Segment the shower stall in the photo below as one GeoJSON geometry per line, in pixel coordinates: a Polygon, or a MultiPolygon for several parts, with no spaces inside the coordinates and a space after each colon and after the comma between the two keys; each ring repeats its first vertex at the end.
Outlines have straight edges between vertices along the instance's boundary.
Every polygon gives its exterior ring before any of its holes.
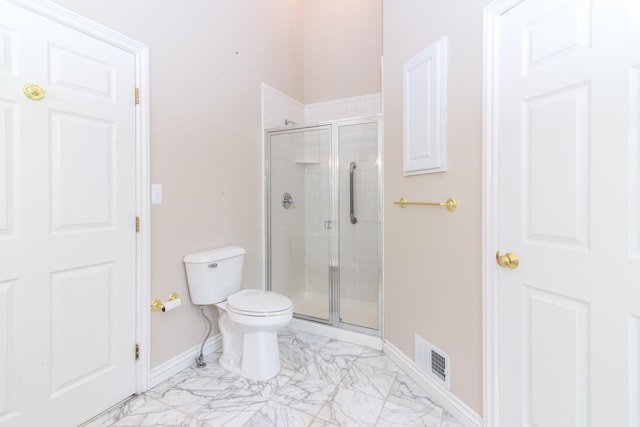
{"type": "Polygon", "coordinates": [[[287,296],[293,300],[295,317],[376,335],[381,334],[381,297],[382,293],[381,252],[381,116],[372,116],[317,125],[291,127],[268,130],[265,137],[266,172],[266,217],[267,288],[287,296]]]}

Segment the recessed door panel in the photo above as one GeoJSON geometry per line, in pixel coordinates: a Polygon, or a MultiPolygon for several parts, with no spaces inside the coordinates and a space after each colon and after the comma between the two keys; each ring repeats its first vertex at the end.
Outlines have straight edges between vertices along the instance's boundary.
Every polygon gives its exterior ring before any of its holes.
{"type": "Polygon", "coordinates": [[[628,331],[629,347],[628,354],[629,376],[629,394],[628,398],[629,412],[629,426],[635,426],[640,425],[640,405],[637,403],[640,402],[640,317],[636,316],[630,315],[628,321],[628,331]]]}
{"type": "Polygon", "coordinates": [[[112,226],[113,204],[114,163],[113,124],[107,121],[54,111],[51,115],[51,174],[52,196],[52,231],[102,228],[112,226]]]}
{"type": "Polygon", "coordinates": [[[628,245],[629,249],[629,255],[634,258],[640,259],[640,65],[630,68],[629,73],[629,139],[628,143],[629,151],[629,170],[628,184],[629,188],[628,197],[629,209],[628,213],[629,223],[628,245]]]}
{"type": "Polygon", "coordinates": [[[524,416],[528,425],[559,427],[586,426],[589,391],[588,387],[589,369],[589,307],[586,303],[525,286],[522,310],[523,316],[523,365],[525,372],[523,387],[524,416]],[[552,388],[554,393],[548,393],[552,388]]]}
{"type": "Polygon", "coordinates": [[[76,268],[51,274],[51,317],[49,321],[51,346],[51,391],[52,397],[85,381],[103,370],[112,368],[113,357],[110,343],[113,339],[113,329],[114,265],[110,263],[101,265],[76,268]],[[80,357],[68,357],[75,354],[80,357]]]}
{"type": "Polygon", "coordinates": [[[552,7],[545,10],[543,15],[523,28],[523,40],[525,57],[523,61],[524,73],[533,68],[554,61],[568,54],[589,48],[591,43],[591,7],[590,0],[572,0],[567,2],[551,2],[552,7]]]}
{"type": "Polygon", "coordinates": [[[113,64],[110,64],[101,59],[93,57],[89,54],[80,53],[57,45],[51,45],[49,48],[49,80],[52,85],[57,85],[74,90],[79,93],[95,96],[111,100],[115,100],[114,82],[114,77],[115,70],[113,64]]]}
{"type": "Polygon", "coordinates": [[[640,0],[629,0],[629,14],[628,12],[629,20],[629,24],[630,32],[634,33],[640,31],[640,0]]]}
{"type": "Polygon", "coordinates": [[[437,97],[433,92],[435,88],[433,83],[435,71],[432,57],[417,65],[410,73],[411,91],[423,95],[412,98],[409,102],[408,108],[409,120],[414,125],[411,129],[411,140],[427,141],[420,144],[415,143],[410,145],[411,150],[407,155],[409,162],[415,162],[427,164],[433,155],[431,148],[434,144],[433,140],[435,136],[430,131],[429,121],[423,118],[430,117],[429,112],[432,102],[425,103],[424,100],[432,100],[437,97]]]}
{"type": "Polygon", "coordinates": [[[589,246],[589,228],[590,224],[589,211],[589,115],[590,93],[588,84],[581,84],[573,87],[557,90],[524,102],[523,171],[526,175],[524,181],[526,236],[530,242],[549,243],[585,249],[589,246]]]}
{"type": "Polygon", "coordinates": [[[15,357],[15,320],[14,316],[15,296],[14,288],[17,280],[10,280],[8,281],[0,281],[0,420],[11,418],[15,413],[17,382],[17,369],[15,357]]]}
{"type": "Polygon", "coordinates": [[[17,66],[15,47],[15,34],[13,30],[7,27],[0,25],[0,72],[3,73],[16,75],[17,71],[17,66]]]}
{"type": "Polygon", "coordinates": [[[16,179],[15,170],[15,157],[17,137],[15,130],[16,103],[4,100],[0,100],[0,238],[12,235],[14,232],[14,219],[16,215],[15,194],[16,179]]]}

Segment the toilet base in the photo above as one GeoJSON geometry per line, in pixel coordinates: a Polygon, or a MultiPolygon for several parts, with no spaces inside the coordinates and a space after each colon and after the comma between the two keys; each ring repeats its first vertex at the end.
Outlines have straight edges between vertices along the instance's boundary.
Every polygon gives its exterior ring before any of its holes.
{"type": "Polygon", "coordinates": [[[223,340],[223,352],[218,363],[226,370],[252,380],[263,381],[273,378],[278,374],[281,368],[277,332],[280,328],[286,326],[290,320],[291,315],[269,325],[260,327],[244,325],[232,321],[225,307],[219,304],[219,326],[223,340]]]}
{"type": "Polygon", "coordinates": [[[226,352],[223,345],[223,353],[219,360],[219,364],[226,370],[252,380],[263,381],[273,378],[278,374],[281,368],[279,354],[277,338],[277,334],[273,332],[256,332],[252,333],[244,333],[242,349],[242,356],[234,352],[226,352]],[[263,355],[269,355],[267,358],[263,355]]]}

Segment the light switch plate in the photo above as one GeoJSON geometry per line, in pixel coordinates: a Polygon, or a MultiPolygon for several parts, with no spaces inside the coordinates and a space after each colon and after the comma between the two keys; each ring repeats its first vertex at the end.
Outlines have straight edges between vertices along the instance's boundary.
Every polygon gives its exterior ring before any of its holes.
{"type": "Polygon", "coordinates": [[[162,185],[160,184],[152,184],[151,187],[151,204],[161,204],[162,202],[162,185]]]}

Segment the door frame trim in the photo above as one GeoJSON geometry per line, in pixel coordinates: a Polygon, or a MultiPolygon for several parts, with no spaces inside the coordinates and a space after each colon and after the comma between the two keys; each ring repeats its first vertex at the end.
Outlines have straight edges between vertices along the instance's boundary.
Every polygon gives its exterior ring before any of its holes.
{"type": "Polygon", "coordinates": [[[498,55],[500,31],[500,17],[525,0],[495,0],[484,8],[483,55],[483,195],[482,245],[483,321],[483,412],[484,426],[500,427],[500,399],[499,380],[500,370],[499,349],[500,344],[498,310],[499,303],[498,280],[498,273],[495,261],[495,255],[499,242],[498,228],[499,222],[499,142],[497,133],[499,118],[497,110],[497,100],[496,83],[498,79],[498,55]]]}
{"type": "MultiPolygon", "coordinates": [[[[136,236],[136,310],[135,319],[136,341],[140,348],[139,359],[136,364],[135,393],[141,393],[149,390],[150,370],[150,312],[147,304],[150,299],[150,208],[148,191],[150,179],[149,158],[149,137],[150,133],[149,108],[149,48],[145,45],[104,26],[81,16],[48,0],[6,0],[10,3],[109,44],[134,55],[135,61],[135,83],[140,92],[139,103],[136,107],[135,127],[136,161],[136,214],[140,219],[140,229],[136,236]]],[[[134,92],[130,99],[134,102],[134,92]]],[[[131,218],[132,228],[135,219],[131,218]]],[[[134,357],[133,347],[130,354],[134,357]]]]}

